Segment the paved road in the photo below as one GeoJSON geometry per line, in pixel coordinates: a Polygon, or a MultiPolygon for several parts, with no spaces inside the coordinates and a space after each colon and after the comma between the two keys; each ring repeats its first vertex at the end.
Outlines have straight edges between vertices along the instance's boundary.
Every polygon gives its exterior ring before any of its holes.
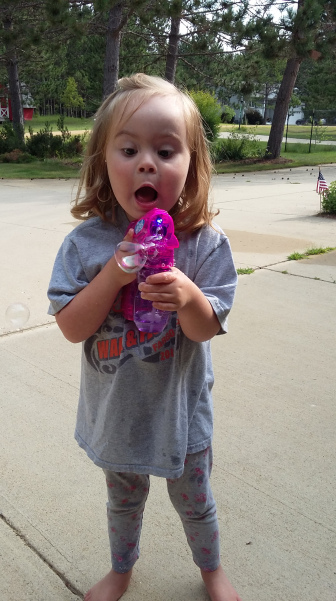
{"type": "MultiPolygon", "coordinates": [[[[336,456],[335,433],[335,348],[336,252],[296,262],[286,260],[289,253],[313,246],[336,246],[336,221],[318,216],[319,198],[315,191],[317,168],[292,170],[219,176],[213,180],[214,203],[221,210],[217,220],[229,234],[237,267],[255,266],[254,274],[240,276],[235,306],[231,316],[229,335],[215,338],[212,344],[216,382],[214,393],[215,424],[213,486],[215,492],[222,535],[222,562],[244,601],[336,601],[335,548],[335,474],[336,456]]],[[[101,473],[77,447],[73,439],[79,379],[80,345],[72,345],[63,339],[52,318],[46,317],[46,290],[54,257],[63,238],[76,225],[68,212],[73,183],[67,181],[0,181],[0,248],[3,259],[0,266],[0,383],[0,579],[1,601],[74,601],[110,568],[105,518],[105,487],[101,473]],[[32,314],[24,330],[17,332],[7,326],[4,316],[7,306],[17,300],[27,303],[32,314]]],[[[124,601],[206,601],[207,597],[190,555],[178,520],[168,500],[164,479],[154,478],[145,515],[141,557],[124,601]]],[[[322,167],[327,181],[336,180],[336,166],[322,167]]]]}

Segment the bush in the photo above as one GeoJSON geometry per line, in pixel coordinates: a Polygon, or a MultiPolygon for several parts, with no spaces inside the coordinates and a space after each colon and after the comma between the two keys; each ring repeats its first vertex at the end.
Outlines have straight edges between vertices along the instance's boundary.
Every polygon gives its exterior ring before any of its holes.
{"type": "Polygon", "coordinates": [[[258,141],[254,135],[241,135],[233,133],[227,138],[218,140],[212,144],[211,150],[212,154],[212,158],[214,162],[235,161],[244,160],[250,158],[260,158],[264,155],[262,149],[258,141]]]}
{"type": "Polygon", "coordinates": [[[18,149],[24,150],[24,145],[21,139],[17,135],[15,131],[11,122],[9,121],[5,121],[0,129],[0,154],[7,153],[12,151],[18,149]]]}
{"type": "Polygon", "coordinates": [[[26,143],[26,148],[30,154],[41,159],[46,158],[69,158],[83,153],[83,142],[86,135],[71,135],[67,128],[64,125],[64,118],[60,118],[57,123],[61,133],[61,135],[53,135],[52,130],[48,121],[45,125],[45,128],[41,129],[38,133],[34,134],[32,130],[30,130],[30,137],[26,143]]]}
{"type": "Polygon", "coordinates": [[[222,108],[221,107],[214,95],[203,91],[191,91],[190,95],[200,111],[202,117],[206,135],[209,141],[214,141],[218,136],[220,128],[222,108]]]}
{"type": "Polygon", "coordinates": [[[262,124],[263,122],[263,118],[261,114],[258,110],[250,108],[252,109],[246,109],[245,114],[246,118],[249,125],[255,125],[262,124]]]}
{"type": "Polygon", "coordinates": [[[61,132],[62,140],[65,141],[70,139],[71,137],[71,135],[69,131],[67,126],[65,124],[65,120],[64,115],[60,115],[57,121],[57,127],[60,132],[61,132]]]}
{"type": "Polygon", "coordinates": [[[79,135],[71,135],[65,142],[64,140],[61,151],[59,155],[62,158],[68,158],[79,155],[83,154],[83,136],[79,135]]]}
{"type": "Polygon", "coordinates": [[[61,150],[62,146],[62,136],[54,136],[52,133],[52,129],[48,123],[46,123],[44,128],[35,134],[30,129],[30,138],[26,142],[26,147],[29,153],[41,159],[46,158],[53,158],[58,156],[61,150]]]}
{"type": "Polygon", "coordinates": [[[336,181],[330,183],[329,189],[328,189],[323,196],[322,203],[322,208],[323,212],[329,213],[332,214],[336,214],[336,181]]]}
{"type": "Polygon", "coordinates": [[[29,130],[30,136],[24,143],[18,138],[12,124],[7,120],[0,129],[0,152],[1,162],[29,162],[36,157],[39,159],[52,158],[71,158],[82,154],[84,145],[86,138],[86,134],[78,135],[72,135],[64,124],[64,117],[60,116],[57,125],[60,131],[60,134],[53,135],[52,128],[47,121],[44,128],[35,134],[30,126],[29,130]]]}
{"type": "Polygon", "coordinates": [[[23,152],[19,149],[15,149],[10,152],[6,153],[0,155],[0,162],[5,163],[15,163],[19,164],[24,163],[30,163],[36,160],[33,156],[28,153],[24,152],[23,152]]]}
{"type": "Polygon", "coordinates": [[[223,123],[232,123],[234,122],[235,114],[235,110],[232,108],[226,105],[222,108],[221,121],[223,123]]]}

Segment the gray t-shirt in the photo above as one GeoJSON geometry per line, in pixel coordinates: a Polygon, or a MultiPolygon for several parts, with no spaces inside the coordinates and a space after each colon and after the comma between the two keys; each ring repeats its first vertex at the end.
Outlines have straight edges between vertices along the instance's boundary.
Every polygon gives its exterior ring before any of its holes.
{"type": "MultiPolygon", "coordinates": [[[[78,443],[96,464],[111,471],[143,473],[174,479],[182,475],[186,454],[201,451],[211,444],[213,430],[213,417],[211,393],[213,374],[209,341],[198,343],[186,338],[180,326],[175,312],[171,313],[168,323],[163,332],[156,334],[146,334],[137,330],[134,322],[125,319],[120,312],[117,298],[110,313],[96,333],[82,343],[82,364],[79,401],[75,437],[78,443]]],[[[77,226],[65,239],[57,255],[48,292],[50,303],[49,314],[56,314],[97,275],[114,253],[116,246],[124,237],[128,223],[126,215],[120,211],[118,225],[104,222],[98,217],[92,218],[77,226]]],[[[210,302],[221,325],[221,334],[227,330],[226,320],[234,299],[237,277],[228,240],[218,226],[206,226],[191,235],[178,235],[180,246],[175,252],[176,267],[186,274],[202,291],[210,302]]]]}

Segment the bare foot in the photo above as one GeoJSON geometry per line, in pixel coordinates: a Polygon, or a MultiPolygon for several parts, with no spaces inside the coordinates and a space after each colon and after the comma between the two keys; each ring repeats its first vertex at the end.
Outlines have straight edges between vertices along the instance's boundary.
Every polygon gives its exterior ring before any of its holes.
{"type": "Polygon", "coordinates": [[[132,570],[124,574],[120,574],[111,569],[111,571],[101,580],[97,583],[88,591],[84,597],[84,601],[117,601],[126,591],[130,581],[132,570]]]}
{"type": "Polygon", "coordinates": [[[210,597],[211,601],[242,601],[240,597],[237,593],[228,579],[221,566],[219,566],[215,571],[209,572],[201,570],[201,574],[208,593],[210,597]]]}

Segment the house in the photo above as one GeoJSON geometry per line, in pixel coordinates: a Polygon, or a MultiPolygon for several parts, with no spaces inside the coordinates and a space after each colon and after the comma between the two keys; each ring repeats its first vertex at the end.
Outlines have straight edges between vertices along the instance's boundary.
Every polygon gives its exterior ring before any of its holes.
{"type": "MultiPolygon", "coordinates": [[[[263,117],[265,110],[265,104],[264,99],[260,96],[255,96],[254,98],[247,101],[241,100],[236,96],[231,98],[229,103],[235,110],[235,123],[239,123],[240,120],[243,120],[245,112],[250,109],[259,111],[263,117]]],[[[294,125],[299,121],[304,120],[304,106],[302,105],[296,107],[290,108],[289,113],[289,117],[287,116],[289,125],[294,125]]],[[[272,123],[274,112],[274,107],[276,98],[276,94],[272,93],[269,98],[271,106],[266,108],[266,123],[272,123]]]]}
{"type": "MultiPolygon", "coordinates": [[[[8,87],[0,84],[0,122],[2,122],[8,119],[8,120],[12,121],[12,115],[11,100],[9,96],[9,92],[8,87]]],[[[22,93],[23,115],[25,121],[27,120],[31,120],[33,116],[34,106],[32,97],[30,93],[24,84],[21,85],[22,93]]]]}

